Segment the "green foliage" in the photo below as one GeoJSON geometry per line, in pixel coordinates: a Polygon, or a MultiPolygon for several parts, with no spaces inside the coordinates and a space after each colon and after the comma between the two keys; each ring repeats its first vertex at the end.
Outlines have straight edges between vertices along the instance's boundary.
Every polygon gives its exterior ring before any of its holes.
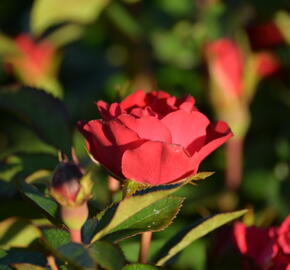
{"type": "Polygon", "coordinates": [[[31,126],[43,140],[66,153],[70,153],[72,136],[68,120],[68,116],[64,104],[57,99],[43,91],[27,88],[22,88],[18,90],[9,89],[0,91],[0,108],[13,113],[31,125],[31,126]]]}
{"type": "Polygon", "coordinates": [[[0,247],[8,249],[12,247],[25,247],[29,246],[32,242],[40,236],[40,230],[35,226],[28,221],[20,219],[14,218],[10,218],[3,221],[0,224],[0,247]]]}
{"type": "Polygon", "coordinates": [[[117,270],[122,269],[122,268],[125,264],[125,258],[121,250],[118,246],[106,241],[95,241],[89,248],[90,252],[100,266],[107,270],[117,270]]]}
{"type": "Polygon", "coordinates": [[[24,182],[20,182],[18,186],[21,193],[25,195],[25,197],[32,201],[33,205],[39,209],[49,220],[56,224],[60,224],[60,221],[58,215],[58,204],[52,199],[43,195],[35,186],[28,184],[24,182]]]}
{"type": "Polygon", "coordinates": [[[42,239],[44,244],[50,249],[54,251],[58,249],[60,247],[70,242],[70,237],[68,232],[60,229],[52,228],[48,228],[50,229],[43,229],[42,232],[42,239]]]}
{"type": "Polygon", "coordinates": [[[130,264],[132,265],[128,265],[121,269],[124,270],[156,270],[160,269],[159,267],[151,266],[152,265],[138,264],[130,264]]]}
{"type": "Polygon", "coordinates": [[[88,250],[83,246],[81,244],[75,243],[68,243],[58,248],[57,253],[59,257],[66,261],[73,266],[77,268],[86,269],[93,269],[96,263],[94,261],[91,255],[88,250]]]}
{"type": "Polygon", "coordinates": [[[37,0],[33,7],[32,13],[31,24],[32,29],[35,34],[40,34],[49,27],[61,23],[69,21],[70,22],[86,24],[91,22],[97,17],[108,2],[107,0],[87,0],[83,1],[77,0],[53,0],[49,1],[43,0],[37,0]]]}
{"type": "Polygon", "coordinates": [[[169,196],[154,203],[138,212],[134,215],[130,217],[119,225],[112,229],[110,233],[101,238],[116,242],[143,232],[150,231],[157,231],[165,229],[166,227],[170,225],[172,221],[176,216],[180,209],[182,205],[184,198],[169,196]]]}
{"type": "Polygon", "coordinates": [[[168,260],[177,254],[187,246],[197,239],[203,236],[221,226],[245,214],[248,210],[240,210],[242,211],[230,212],[231,213],[218,214],[212,217],[207,218],[181,231],[175,236],[168,241],[156,256],[157,257],[153,260],[157,262],[155,264],[160,266],[165,264],[168,260]]]}
{"type": "Polygon", "coordinates": [[[100,227],[102,228],[94,237],[92,241],[97,240],[112,232],[116,227],[120,225],[128,219],[147,207],[169,195],[182,186],[177,184],[175,185],[161,186],[158,188],[154,188],[144,191],[145,194],[137,194],[134,196],[128,197],[126,198],[116,205],[114,205],[107,210],[106,212],[102,213],[102,219],[100,222],[100,227]],[[111,218],[108,221],[108,216],[111,218]]]}
{"type": "Polygon", "coordinates": [[[16,269],[14,270],[44,270],[47,268],[43,267],[42,267],[26,263],[21,263],[17,264],[13,264],[12,267],[16,269]]]}

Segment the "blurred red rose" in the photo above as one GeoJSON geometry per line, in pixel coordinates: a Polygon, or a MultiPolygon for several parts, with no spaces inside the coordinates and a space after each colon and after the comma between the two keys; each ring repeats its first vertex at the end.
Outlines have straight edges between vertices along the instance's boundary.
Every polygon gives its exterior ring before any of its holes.
{"type": "Polygon", "coordinates": [[[233,135],[227,124],[222,122],[211,123],[206,116],[196,109],[194,98],[190,96],[178,99],[165,92],[157,92],[145,93],[139,90],[119,103],[108,104],[103,101],[96,102],[103,119],[89,121],[88,123],[79,123],[79,130],[85,137],[88,150],[94,158],[119,178],[126,178],[142,183],[147,183],[151,185],[157,185],[175,182],[183,178],[197,173],[201,161],[233,135]]]}
{"type": "Polygon", "coordinates": [[[253,227],[247,227],[241,223],[235,223],[233,232],[234,241],[240,252],[248,261],[247,268],[245,269],[255,269],[257,268],[261,270],[290,270],[290,216],[288,216],[282,224],[278,227],[272,227],[268,229],[265,229],[252,226],[253,227]]]}
{"type": "Polygon", "coordinates": [[[263,49],[267,48],[284,43],[284,37],[275,23],[271,21],[264,23],[250,26],[247,30],[252,47],[254,50],[259,49],[263,49]]]}
{"type": "Polygon", "coordinates": [[[277,253],[278,249],[277,245],[275,245],[276,241],[276,235],[274,229],[268,229],[258,228],[253,226],[251,227],[247,227],[242,223],[236,223],[234,227],[234,236],[235,242],[240,252],[245,256],[253,261],[255,265],[259,267],[259,269],[264,269],[262,266],[269,265],[271,261],[277,253]]]}
{"type": "Polygon", "coordinates": [[[26,84],[31,85],[38,85],[40,81],[44,79],[47,75],[51,73],[53,67],[52,62],[55,51],[54,47],[46,41],[44,41],[37,43],[27,34],[21,34],[15,39],[15,43],[18,53],[11,55],[7,55],[5,58],[5,62],[11,66],[13,71],[17,73],[17,74],[26,84]]]}
{"type": "Polygon", "coordinates": [[[266,77],[271,75],[279,70],[281,66],[279,61],[277,57],[272,53],[266,52],[261,52],[256,54],[255,59],[256,71],[259,77],[266,77]]]}
{"type": "Polygon", "coordinates": [[[223,38],[208,44],[206,47],[206,54],[208,62],[209,69],[211,76],[214,80],[218,87],[221,91],[225,91],[223,96],[227,96],[240,97],[243,87],[243,74],[244,64],[242,52],[238,45],[230,39],[223,38]]]}

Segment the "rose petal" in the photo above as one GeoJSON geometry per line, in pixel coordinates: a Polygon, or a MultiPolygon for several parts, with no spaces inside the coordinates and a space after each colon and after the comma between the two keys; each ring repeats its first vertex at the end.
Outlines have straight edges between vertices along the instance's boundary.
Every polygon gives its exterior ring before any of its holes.
{"type": "Polygon", "coordinates": [[[115,118],[122,113],[122,110],[119,104],[118,103],[114,103],[110,104],[110,105],[103,101],[99,101],[95,103],[101,115],[104,120],[111,120],[115,118]]]}
{"type": "MultiPolygon", "coordinates": [[[[206,130],[207,126],[209,125],[209,121],[206,116],[201,113],[196,111],[191,113],[188,113],[182,110],[178,110],[169,114],[162,119],[161,120],[170,131],[172,136],[172,144],[178,144],[186,148],[195,141],[200,138],[204,138],[202,140],[205,140],[206,130]]],[[[203,143],[203,141],[198,143],[203,143]]]]}
{"type": "Polygon", "coordinates": [[[123,114],[117,118],[121,123],[138,134],[140,138],[146,139],[154,141],[159,141],[164,142],[171,143],[171,136],[170,132],[167,128],[161,121],[156,118],[151,116],[147,116],[140,118],[136,118],[132,116],[127,114],[123,114]]]}
{"type": "Polygon", "coordinates": [[[152,108],[152,110],[158,114],[160,119],[169,113],[176,110],[177,109],[175,105],[176,99],[176,97],[172,96],[165,92],[161,91],[155,92],[157,91],[149,92],[146,96],[146,104],[152,108]]]}
{"type": "Polygon", "coordinates": [[[86,143],[88,150],[96,160],[100,162],[104,166],[118,177],[123,177],[121,170],[121,159],[123,154],[125,150],[129,149],[133,149],[138,146],[145,142],[145,140],[141,140],[136,133],[124,126],[120,123],[114,120],[104,123],[100,120],[93,120],[83,125],[79,124],[79,129],[86,139],[86,143]]]}
{"type": "Polygon", "coordinates": [[[144,108],[133,108],[130,113],[130,115],[132,115],[138,118],[140,118],[146,116],[152,116],[157,117],[157,114],[148,106],[143,109],[144,108]]]}
{"type": "Polygon", "coordinates": [[[196,107],[195,106],[195,99],[191,96],[187,96],[183,98],[179,98],[176,102],[176,105],[178,108],[183,110],[189,113],[191,113],[193,111],[198,111],[196,107]]]}
{"type": "Polygon", "coordinates": [[[132,94],[126,97],[120,104],[121,108],[125,110],[128,110],[134,107],[142,107],[142,108],[146,106],[145,99],[146,95],[144,91],[140,90],[137,90],[132,94]]]}
{"type": "Polygon", "coordinates": [[[285,252],[286,254],[290,254],[290,216],[288,216],[281,225],[280,228],[279,232],[279,236],[278,241],[284,253],[285,252]]]}
{"type": "Polygon", "coordinates": [[[122,160],[122,173],[129,179],[131,179],[137,182],[146,183],[153,185],[159,185],[173,182],[192,174],[196,173],[197,169],[195,158],[191,158],[185,153],[183,148],[177,145],[149,141],[132,150],[125,151],[122,160]]]}
{"type": "Polygon", "coordinates": [[[267,229],[255,227],[254,226],[250,227],[246,227],[243,223],[236,223],[234,226],[234,239],[237,246],[242,254],[248,257],[253,259],[257,265],[264,269],[264,268],[275,255],[277,254],[276,239],[272,234],[271,229],[267,229]]]}
{"type": "MultiPolygon", "coordinates": [[[[226,123],[222,121],[217,121],[219,122],[212,123],[208,126],[207,130],[207,134],[205,143],[199,151],[199,154],[200,162],[216,149],[232,137],[233,135],[229,127],[226,123]]],[[[193,150],[192,148],[188,148],[189,153],[192,154],[193,150]]]]}

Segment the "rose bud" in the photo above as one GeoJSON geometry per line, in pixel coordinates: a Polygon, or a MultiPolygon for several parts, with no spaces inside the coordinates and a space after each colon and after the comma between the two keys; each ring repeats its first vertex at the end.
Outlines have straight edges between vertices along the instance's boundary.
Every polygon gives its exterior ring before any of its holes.
{"type": "Polygon", "coordinates": [[[20,34],[15,40],[15,45],[18,50],[18,53],[13,54],[5,56],[5,62],[11,66],[13,71],[17,74],[25,84],[32,86],[39,86],[49,77],[54,73],[54,60],[56,52],[53,45],[47,41],[43,41],[36,43],[29,35],[25,34],[20,34]]]}
{"type": "Polygon", "coordinates": [[[241,96],[243,88],[243,76],[244,64],[242,51],[236,43],[229,39],[223,38],[208,44],[205,49],[210,75],[211,77],[217,85],[217,86],[222,93],[223,98],[229,99],[232,98],[238,98],[241,96]]]}
{"type": "Polygon", "coordinates": [[[118,178],[131,180],[138,183],[148,184],[153,186],[165,184],[174,183],[197,173],[200,164],[208,155],[230,138],[232,134],[227,124],[221,121],[215,123],[211,121],[195,107],[195,99],[191,96],[178,99],[163,91],[146,93],[140,90],[126,97],[121,103],[108,104],[103,101],[97,102],[97,106],[103,119],[92,120],[86,123],[79,122],[79,129],[85,138],[88,150],[93,159],[100,163],[118,178]]]}
{"type": "Polygon", "coordinates": [[[278,58],[272,53],[268,52],[261,52],[256,54],[254,60],[255,62],[257,75],[261,78],[265,77],[270,76],[276,72],[280,69],[281,65],[278,58]]]}
{"type": "Polygon", "coordinates": [[[55,170],[52,180],[50,188],[50,193],[55,200],[61,205],[60,213],[63,220],[66,225],[71,229],[80,229],[86,220],[88,216],[88,212],[87,201],[90,197],[91,190],[92,186],[89,175],[83,175],[78,165],[72,162],[61,162],[55,170]]]}

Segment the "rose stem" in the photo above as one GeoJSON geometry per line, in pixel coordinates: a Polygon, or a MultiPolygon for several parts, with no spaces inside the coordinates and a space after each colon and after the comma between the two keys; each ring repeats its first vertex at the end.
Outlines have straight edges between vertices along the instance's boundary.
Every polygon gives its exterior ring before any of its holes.
{"type": "Polygon", "coordinates": [[[141,239],[139,255],[139,262],[145,264],[147,263],[148,254],[151,241],[152,236],[152,232],[148,231],[150,232],[145,232],[141,235],[141,239]]]}
{"type": "Polygon", "coordinates": [[[81,236],[81,229],[69,229],[69,231],[71,239],[72,242],[81,243],[82,243],[81,236]]]}
{"type": "Polygon", "coordinates": [[[239,137],[238,138],[234,138],[228,141],[226,145],[226,168],[225,183],[228,189],[233,190],[237,190],[239,187],[241,183],[242,178],[243,162],[243,148],[244,142],[243,138],[239,137]]]}
{"type": "Polygon", "coordinates": [[[51,269],[54,270],[59,270],[59,269],[55,261],[55,259],[52,255],[48,255],[47,258],[47,262],[51,269]]]}

